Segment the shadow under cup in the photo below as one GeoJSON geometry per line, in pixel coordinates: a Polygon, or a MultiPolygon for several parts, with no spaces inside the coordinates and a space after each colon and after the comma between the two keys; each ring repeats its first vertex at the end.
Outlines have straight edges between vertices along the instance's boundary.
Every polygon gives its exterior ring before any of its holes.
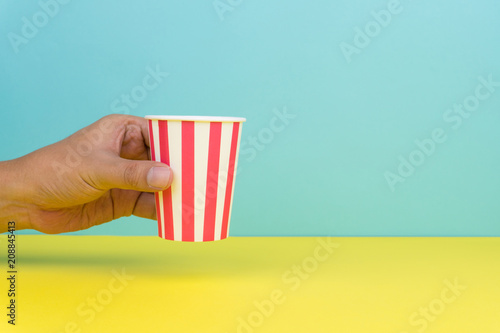
{"type": "Polygon", "coordinates": [[[167,190],[155,193],[159,237],[169,240],[195,242],[221,240],[227,238],[229,229],[242,126],[246,118],[190,116],[145,116],[149,123],[149,135],[151,155],[152,160],[161,162],[170,166],[174,175],[172,185],[167,190]]]}

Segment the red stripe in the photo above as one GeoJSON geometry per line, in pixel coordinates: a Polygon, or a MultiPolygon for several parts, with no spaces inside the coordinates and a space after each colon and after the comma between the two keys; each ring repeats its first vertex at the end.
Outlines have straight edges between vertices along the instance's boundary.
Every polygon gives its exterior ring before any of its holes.
{"type": "Polygon", "coordinates": [[[231,202],[231,198],[233,186],[234,176],[234,171],[236,156],[237,147],[238,141],[239,127],[240,123],[236,122],[233,125],[233,129],[231,146],[228,173],[227,183],[225,197],[222,226],[221,239],[223,239],[227,237],[229,217],[229,213],[231,202]]]}
{"type": "MultiPolygon", "coordinates": [[[[151,159],[152,161],[156,161],[155,150],[153,134],[153,129],[152,120],[148,120],[149,126],[149,139],[150,145],[151,159]]],[[[155,192],[156,211],[158,224],[158,232],[160,237],[162,237],[162,217],[160,213],[159,195],[155,192]]]]}
{"type": "Polygon", "coordinates": [[[208,156],[207,180],[206,189],[205,211],[204,224],[204,241],[213,241],[215,237],[215,224],[217,201],[217,197],[220,155],[221,131],[221,127],[222,123],[218,122],[211,122],[210,127],[209,147],[208,156]]]}
{"type": "MultiPolygon", "coordinates": [[[[163,191],[163,204],[165,220],[163,223],[163,227],[165,228],[165,238],[168,239],[173,240],[174,236],[173,231],[173,222],[172,199],[171,189],[170,186],[167,190],[163,191]]],[[[159,136],[160,152],[161,162],[170,165],[169,149],[168,132],[168,121],[162,120],[158,120],[159,128],[159,136]]]]}
{"type": "Polygon", "coordinates": [[[194,150],[195,146],[194,129],[194,122],[190,121],[183,121],[182,124],[182,207],[182,241],[194,241],[194,216],[195,211],[194,200],[195,196],[194,185],[194,150]]]}

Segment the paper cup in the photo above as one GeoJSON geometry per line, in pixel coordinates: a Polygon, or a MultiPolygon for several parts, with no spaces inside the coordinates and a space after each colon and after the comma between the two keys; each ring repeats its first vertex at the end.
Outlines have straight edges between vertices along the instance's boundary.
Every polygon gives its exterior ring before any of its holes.
{"type": "Polygon", "coordinates": [[[159,237],[169,240],[195,242],[220,240],[227,238],[229,229],[242,125],[247,119],[228,117],[178,116],[145,116],[149,123],[149,135],[152,160],[168,164],[174,173],[172,186],[164,191],[155,193],[159,237]]]}

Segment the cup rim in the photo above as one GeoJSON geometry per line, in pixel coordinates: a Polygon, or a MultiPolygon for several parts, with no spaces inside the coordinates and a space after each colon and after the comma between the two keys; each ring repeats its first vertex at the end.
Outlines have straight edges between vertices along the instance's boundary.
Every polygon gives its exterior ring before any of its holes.
{"type": "Polygon", "coordinates": [[[194,116],[172,115],[147,115],[144,119],[153,120],[161,120],[178,121],[213,122],[245,122],[247,118],[235,117],[209,116],[194,116]]]}

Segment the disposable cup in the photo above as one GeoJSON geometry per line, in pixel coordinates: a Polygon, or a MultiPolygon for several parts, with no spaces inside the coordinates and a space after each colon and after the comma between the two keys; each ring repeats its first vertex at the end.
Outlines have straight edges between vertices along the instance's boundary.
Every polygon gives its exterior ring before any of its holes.
{"type": "Polygon", "coordinates": [[[231,215],[242,126],[246,118],[194,116],[163,116],[151,115],[145,117],[149,123],[149,134],[151,159],[169,165],[173,172],[173,183],[167,190],[155,193],[158,227],[158,234],[161,238],[178,241],[196,242],[220,240],[228,237],[231,215]]]}

